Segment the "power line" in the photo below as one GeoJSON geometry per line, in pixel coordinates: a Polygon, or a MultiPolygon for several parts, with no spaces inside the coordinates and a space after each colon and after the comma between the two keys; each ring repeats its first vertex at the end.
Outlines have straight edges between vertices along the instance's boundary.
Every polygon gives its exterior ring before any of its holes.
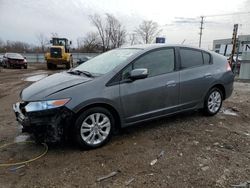
{"type": "Polygon", "coordinates": [[[250,12],[234,12],[236,13],[231,13],[221,14],[209,15],[203,16],[206,17],[215,17],[226,16],[235,15],[246,14],[250,14],[250,12]]]}
{"type": "Polygon", "coordinates": [[[201,47],[202,32],[202,31],[204,28],[203,29],[204,19],[206,17],[215,17],[226,16],[230,16],[244,14],[250,14],[250,12],[234,12],[236,13],[231,13],[221,14],[213,15],[201,16],[201,20],[200,23],[201,23],[199,35],[200,35],[199,42],[199,47],[201,47]]]}

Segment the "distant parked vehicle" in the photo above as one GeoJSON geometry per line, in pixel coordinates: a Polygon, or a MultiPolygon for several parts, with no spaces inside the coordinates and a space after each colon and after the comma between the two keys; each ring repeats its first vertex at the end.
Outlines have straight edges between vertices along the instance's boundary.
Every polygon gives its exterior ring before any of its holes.
{"type": "Polygon", "coordinates": [[[65,38],[59,38],[53,37],[51,41],[49,42],[53,45],[49,48],[49,53],[48,51],[45,55],[45,59],[47,64],[47,68],[50,69],[56,69],[58,65],[65,65],[66,69],[69,69],[73,67],[73,57],[71,52],[70,54],[70,49],[71,41],[67,41],[69,40],[65,38]]]}
{"type": "MultiPolygon", "coordinates": [[[[236,59],[236,55],[235,57],[234,55],[233,60],[231,64],[231,67],[234,73],[239,73],[241,65],[241,61],[243,60],[239,57],[238,58],[238,62],[236,59]]],[[[230,57],[229,56],[227,60],[230,61],[230,57]]]]}
{"type": "Polygon", "coordinates": [[[89,60],[90,58],[86,56],[82,58],[80,58],[78,59],[77,64],[78,65],[79,65],[89,60]]]}
{"type": "Polygon", "coordinates": [[[0,55],[0,66],[2,66],[3,59],[3,55],[0,55]]]}
{"type": "Polygon", "coordinates": [[[21,55],[22,54],[14,53],[5,53],[4,57],[3,55],[3,59],[2,66],[5,68],[22,68],[27,69],[27,63],[26,58],[21,55]]]}

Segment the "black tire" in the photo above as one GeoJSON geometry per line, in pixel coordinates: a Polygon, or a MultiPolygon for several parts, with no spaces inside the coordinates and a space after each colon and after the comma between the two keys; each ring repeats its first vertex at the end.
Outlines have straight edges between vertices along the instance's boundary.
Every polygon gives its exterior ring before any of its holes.
{"type": "MultiPolygon", "coordinates": [[[[77,119],[75,125],[75,129],[74,134],[75,132],[75,137],[76,141],[81,148],[84,149],[94,149],[102,146],[106,144],[110,139],[114,130],[115,120],[112,114],[107,109],[100,107],[93,107],[95,108],[91,108],[81,113],[77,119]],[[99,123],[104,122],[104,118],[108,118],[109,122],[106,123],[111,123],[110,124],[110,128],[108,128],[104,127],[100,129],[106,128],[103,132],[107,131],[108,133],[107,132],[104,139],[100,142],[90,144],[85,140],[83,138],[85,135],[82,136],[81,130],[83,129],[82,126],[85,127],[85,131],[86,131],[86,127],[87,126],[83,126],[84,121],[85,122],[87,123],[88,120],[91,120],[90,115],[94,115],[92,114],[100,114],[104,115],[104,117],[101,122],[99,121],[99,123]]],[[[94,127],[90,128],[87,128],[88,129],[93,129],[92,132],[90,131],[85,132],[87,135],[86,136],[86,137],[90,136],[89,137],[90,142],[92,140],[91,138],[98,140],[97,137],[100,138],[98,135],[98,133],[94,133],[94,127]],[[92,136],[89,135],[93,132],[92,136]]],[[[95,121],[96,120],[96,116],[94,116],[95,121]]],[[[100,116],[99,120],[100,120],[101,116],[100,116]]],[[[104,124],[107,125],[105,122],[104,124]]],[[[97,126],[98,125],[94,126],[97,127],[97,126]]],[[[100,131],[99,134],[100,136],[100,131]]]]}
{"type": "Polygon", "coordinates": [[[222,91],[218,88],[217,87],[210,89],[205,98],[204,102],[204,106],[203,111],[205,115],[210,116],[216,115],[220,110],[222,105],[223,97],[222,91]],[[209,105],[210,102],[212,102],[212,98],[213,96],[211,95],[215,95],[215,94],[219,96],[220,98],[220,100],[217,100],[215,105],[214,106],[214,110],[212,106],[213,105],[209,105]]]}
{"type": "Polygon", "coordinates": [[[70,69],[72,66],[71,67],[71,62],[67,62],[66,65],[66,69],[70,69]]]}
{"type": "Polygon", "coordinates": [[[52,69],[51,63],[47,63],[47,69],[52,69]]]}
{"type": "Polygon", "coordinates": [[[10,66],[9,62],[6,63],[6,68],[11,68],[11,64],[10,66]]]}
{"type": "Polygon", "coordinates": [[[47,68],[50,70],[58,68],[57,67],[57,65],[51,63],[47,63],[47,68]]]}
{"type": "Polygon", "coordinates": [[[24,65],[24,69],[27,69],[27,65],[24,65]]]}

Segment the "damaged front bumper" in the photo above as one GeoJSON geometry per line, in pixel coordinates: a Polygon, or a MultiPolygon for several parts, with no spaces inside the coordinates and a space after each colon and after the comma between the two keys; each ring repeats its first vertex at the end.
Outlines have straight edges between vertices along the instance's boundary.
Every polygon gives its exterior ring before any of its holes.
{"type": "Polygon", "coordinates": [[[41,142],[57,142],[62,141],[60,140],[69,134],[66,134],[70,131],[70,127],[74,127],[74,113],[64,106],[52,109],[38,111],[30,112],[26,112],[24,107],[28,104],[24,102],[20,102],[22,103],[17,103],[13,105],[13,109],[16,116],[16,119],[21,126],[22,128],[22,132],[25,132],[33,134],[36,141],[41,142]]]}

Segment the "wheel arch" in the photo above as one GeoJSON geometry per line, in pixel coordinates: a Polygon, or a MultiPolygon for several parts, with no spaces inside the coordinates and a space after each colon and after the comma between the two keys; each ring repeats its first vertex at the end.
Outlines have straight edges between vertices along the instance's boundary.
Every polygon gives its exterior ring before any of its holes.
{"type": "Polygon", "coordinates": [[[222,84],[215,84],[211,87],[210,87],[209,91],[214,88],[216,88],[220,89],[220,90],[222,93],[222,98],[224,101],[226,97],[226,93],[225,88],[222,84]]]}
{"type": "Polygon", "coordinates": [[[96,103],[92,103],[82,107],[82,108],[78,110],[76,114],[76,118],[79,117],[79,116],[82,112],[91,108],[97,107],[101,107],[106,109],[109,110],[110,113],[114,116],[115,122],[115,132],[119,130],[121,127],[121,118],[119,113],[117,109],[110,104],[102,102],[98,102],[96,103]]]}

